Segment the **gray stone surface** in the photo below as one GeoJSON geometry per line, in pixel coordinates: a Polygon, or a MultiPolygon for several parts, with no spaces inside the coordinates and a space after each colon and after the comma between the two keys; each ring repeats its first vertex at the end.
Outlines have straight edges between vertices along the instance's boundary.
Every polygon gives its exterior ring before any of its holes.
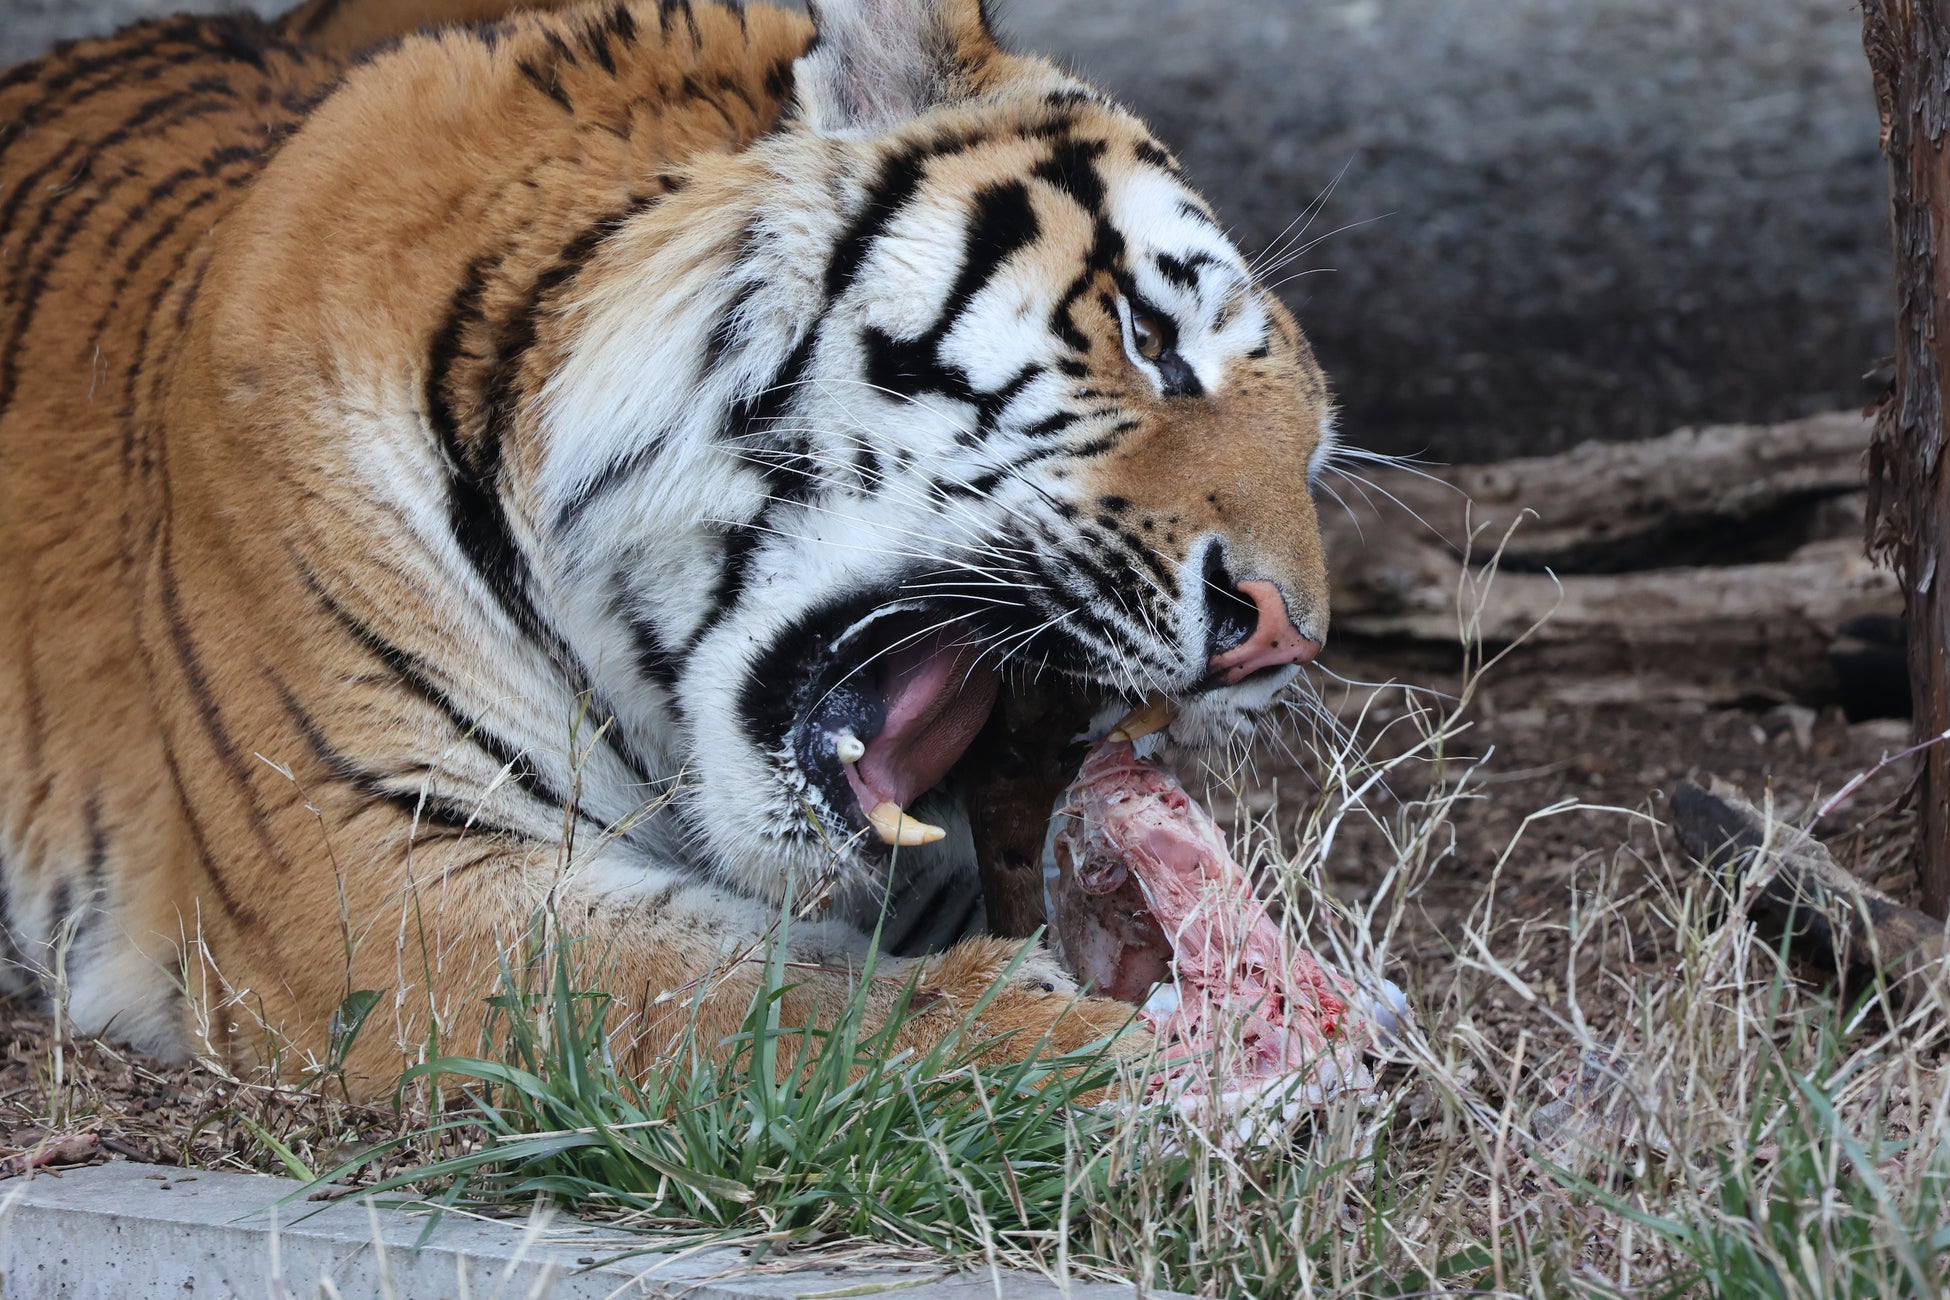
{"type": "Polygon", "coordinates": [[[448,1213],[420,1245],[424,1216],[372,1209],[359,1201],[275,1203],[302,1187],[291,1180],[118,1163],[0,1184],[0,1294],[11,1300],[121,1300],[150,1296],[192,1296],[214,1300],[303,1300],[335,1293],[347,1300],[444,1300],[448,1297],[573,1300],[585,1297],[683,1297],[687,1300],[780,1300],[892,1293],[906,1300],[1133,1300],[1133,1288],[1090,1283],[1059,1286],[1028,1274],[1007,1272],[948,1274],[941,1268],[754,1268],[736,1251],[722,1249],[604,1263],[629,1248],[630,1238],[570,1220],[536,1223],[482,1221],[448,1213]]]}
{"type": "MultiPolygon", "coordinates": [[[[1175,145],[1249,249],[1259,249],[1340,176],[1309,236],[1339,230],[1289,269],[1309,273],[1284,287],[1338,381],[1356,440],[1455,460],[1556,450],[1586,436],[1634,437],[1706,420],[1768,421],[1859,402],[1869,391],[1860,378],[1891,346],[1882,167],[1857,10],[1846,0],[1706,4],[1667,0],[999,0],[1005,28],[1021,46],[1057,52],[1140,108],[1175,145]]],[[[30,54],[61,33],[101,29],[138,12],[178,7],[167,0],[0,0],[0,62],[30,54]]]]}

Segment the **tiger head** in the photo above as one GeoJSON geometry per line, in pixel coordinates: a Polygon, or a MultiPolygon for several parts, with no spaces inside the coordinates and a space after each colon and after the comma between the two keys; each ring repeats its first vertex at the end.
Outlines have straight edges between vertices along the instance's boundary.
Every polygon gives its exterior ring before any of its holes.
{"type": "Polygon", "coordinates": [[[1329,588],[1310,484],[1332,441],[1332,398],[1308,342],[1141,120],[1048,62],[1001,51],[977,0],[832,0],[815,6],[816,38],[793,66],[790,110],[748,151],[694,160],[678,190],[616,232],[602,270],[575,304],[576,340],[542,393],[541,514],[572,637],[629,726],[686,774],[677,810],[699,855],[747,890],[776,897],[794,872],[885,875],[889,807],[949,831],[948,844],[900,852],[967,855],[964,758],[1004,694],[1041,680],[1111,708],[1161,694],[1179,706],[1178,734],[1199,741],[1232,736],[1271,706],[1326,638],[1329,588]]]}

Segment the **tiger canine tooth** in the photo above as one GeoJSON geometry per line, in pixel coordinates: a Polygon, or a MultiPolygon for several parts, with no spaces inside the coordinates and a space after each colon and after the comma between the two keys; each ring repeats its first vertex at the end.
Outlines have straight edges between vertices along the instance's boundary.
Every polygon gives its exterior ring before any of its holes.
{"type": "Polygon", "coordinates": [[[910,816],[897,804],[891,801],[883,801],[871,810],[868,816],[869,823],[884,842],[892,846],[913,847],[929,844],[945,838],[946,832],[941,828],[918,820],[910,816]]]}
{"type": "Polygon", "coordinates": [[[843,765],[851,765],[858,762],[865,756],[866,745],[850,732],[842,732],[835,738],[835,751],[843,765]]]}
{"type": "Polygon", "coordinates": [[[1165,729],[1176,719],[1176,706],[1159,693],[1153,693],[1145,704],[1131,711],[1111,730],[1108,739],[1114,741],[1132,742],[1165,729]]]}

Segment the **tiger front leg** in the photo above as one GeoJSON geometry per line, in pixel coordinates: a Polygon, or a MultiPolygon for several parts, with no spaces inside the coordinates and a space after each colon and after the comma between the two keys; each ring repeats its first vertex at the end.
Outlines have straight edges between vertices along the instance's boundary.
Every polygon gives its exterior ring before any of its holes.
{"type": "Polygon", "coordinates": [[[931,957],[868,959],[870,939],[851,925],[817,919],[783,920],[778,907],[723,890],[685,871],[632,868],[620,874],[599,863],[561,876],[537,867],[537,846],[511,840],[483,859],[480,841],[418,845],[410,880],[403,865],[391,889],[361,899],[358,882],[348,882],[344,951],[329,963],[316,951],[327,926],[296,927],[239,966],[218,962],[232,1056],[262,1056],[256,1044],[278,1036],[285,1061],[318,1060],[331,1054],[331,1017],[350,991],[378,990],[382,999],[342,1056],[352,1091],[374,1097],[389,1092],[403,1068],[436,1053],[500,1050],[482,1037],[490,998],[513,987],[545,992],[548,963],[566,958],[576,991],[599,991],[611,999],[607,1028],[618,1059],[641,1071],[691,1044],[720,1060],[738,1050],[738,1036],[766,983],[776,942],[786,945],[778,1023],[787,1028],[829,1029],[858,1008],[861,1039],[881,1035],[877,1051],[928,1053],[947,1040],[997,1062],[1071,1051],[1115,1037],[1120,1055],[1142,1053],[1150,1042],[1124,1003],[1082,996],[1041,947],[1021,955],[1021,941],[974,938],[931,957]],[[286,981],[251,968],[265,956],[284,972],[333,973],[329,979],[286,981]],[[271,1024],[236,1024],[252,1014],[271,1024]],[[255,993],[282,985],[281,996],[255,993]]]}
{"type": "Polygon", "coordinates": [[[933,957],[920,959],[921,972],[916,985],[922,997],[933,997],[958,1023],[994,989],[994,993],[977,1017],[971,1037],[976,1041],[995,1040],[999,1045],[987,1055],[992,1059],[1023,1059],[1034,1053],[1073,1053],[1100,1042],[1113,1041],[1113,1050],[1125,1059],[1140,1057],[1151,1048],[1151,1036],[1129,1004],[1108,998],[1083,996],[1072,979],[1042,945],[1001,938],[977,938],[964,941],[933,957]]]}
{"type": "MultiPolygon", "coordinates": [[[[1037,1057],[1071,1054],[1105,1043],[1119,1058],[1139,1058],[1150,1050],[1151,1036],[1126,1003],[1082,995],[1045,949],[1015,940],[979,937],[928,957],[865,959],[865,935],[801,921],[785,929],[786,966],[779,996],[779,1021],[789,1040],[779,1062],[783,1072],[801,1060],[794,1029],[828,1030],[857,1014],[857,1041],[870,1041],[876,1054],[925,1057],[945,1047],[950,1060],[968,1053],[988,1064],[1009,1064],[1037,1057]],[[842,934],[858,943],[836,955],[834,940],[842,934]]],[[[719,1058],[733,1049],[752,1009],[767,992],[769,948],[766,936],[755,935],[744,951],[684,986],[679,997],[647,992],[625,1009],[612,1040],[635,1069],[647,1070],[686,1038],[719,1058]]]]}

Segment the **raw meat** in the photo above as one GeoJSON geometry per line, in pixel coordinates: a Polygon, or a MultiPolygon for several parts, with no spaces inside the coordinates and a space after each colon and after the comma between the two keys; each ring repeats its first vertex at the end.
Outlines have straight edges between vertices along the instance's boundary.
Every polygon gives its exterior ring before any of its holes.
{"type": "Polygon", "coordinates": [[[1313,1105],[1340,1091],[1369,1091],[1374,1085],[1362,1059],[1396,1018],[1400,994],[1389,986],[1380,1026],[1354,984],[1293,944],[1260,901],[1213,820],[1167,771],[1139,757],[1126,741],[1105,741],[1093,748],[1055,813],[1045,865],[1052,943],[1078,980],[1103,993],[1144,1005],[1144,1016],[1166,1044],[1164,1069],[1148,1085],[1152,1099],[1265,1094],[1278,1087],[1278,1100],[1313,1105]]]}

